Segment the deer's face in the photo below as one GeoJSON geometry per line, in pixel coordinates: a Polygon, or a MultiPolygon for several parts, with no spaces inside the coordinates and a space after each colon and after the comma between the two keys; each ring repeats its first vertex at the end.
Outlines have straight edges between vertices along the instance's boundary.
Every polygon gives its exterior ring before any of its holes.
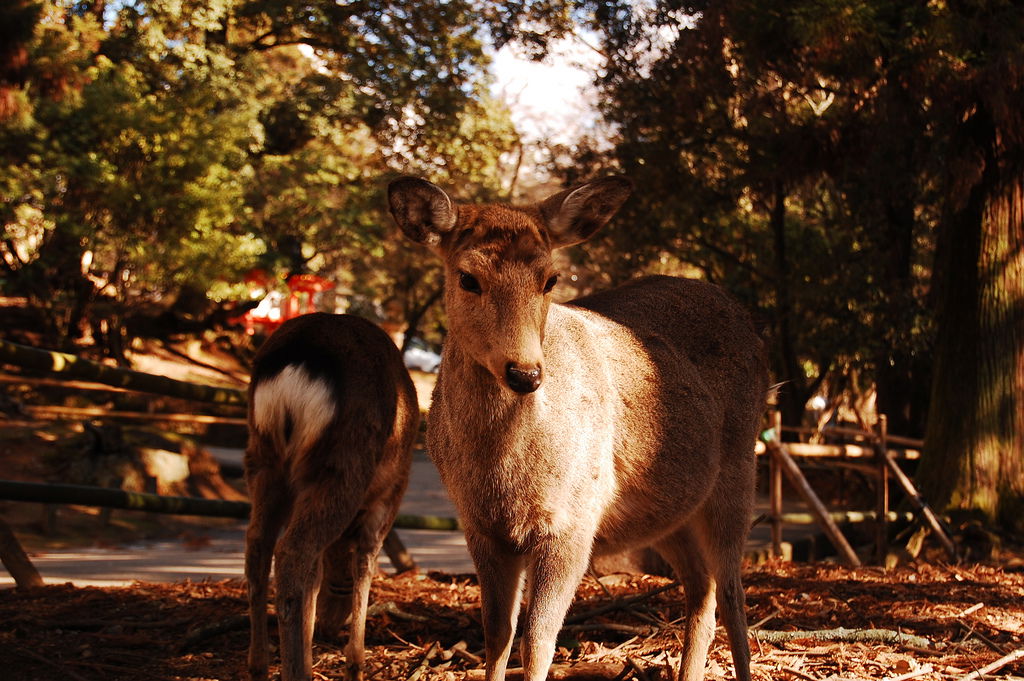
{"type": "Polygon", "coordinates": [[[450,334],[457,338],[462,349],[477,363],[488,370],[499,383],[518,393],[530,393],[540,387],[544,377],[543,338],[551,291],[558,278],[552,265],[550,239],[536,217],[525,212],[498,206],[461,206],[455,228],[443,242],[446,270],[446,299],[450,334]]]}
{"type": "Polygon", "coordinates": [[[446,302],[449,321],[449,342],[454,341],[475,362],[486,369],[500,384],[521,395],[539,389],[544,377],[543,337],[551,290],[558,279],[551,260],[552,249],[584,241],[609,219],[630,193],[630,181],[612,176],[555,194],[535,207],[519,209],[498,205],[456,205],[443,190],[424,180],[407,177],[392,182],[388,190],[391,213],[404,233],[413,240],[431,247],[444,259],[446,271],[446,302]]]}

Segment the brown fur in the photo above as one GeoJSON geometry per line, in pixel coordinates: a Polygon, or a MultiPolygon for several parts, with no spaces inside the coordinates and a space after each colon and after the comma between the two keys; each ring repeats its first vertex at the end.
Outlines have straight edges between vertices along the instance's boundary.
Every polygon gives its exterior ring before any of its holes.
{"type": "Polygon", "coordinates": [[[768,383],[764,349],[745,312],[720,289],[704,282],[666,277],[650,277],[564,305],[552,304],[542,288],[552,269],[551,248],[582,241],[608,220],[628,194],[628,182],[612,177],[555,195],[537,207],[518,210],[502,206],[457,206],[436,195],[442,190],[408,177],[391,184],[392,214],[408,236],[432,246],[445,261],[449,331],[429,422],[428,449],[460,513],[481,583],[488,680],[504,677],[525,578],[526,620],[521,653],[528,681],[545,678],[564,615],[592,554],[651,544],[672,564],[686,587],[688,621],[680,676],[686,681],[701,679],[713,632],[716,600],[729,636],[738,679],[749,681],[749,654],[739,565],[754,498],[754,443],[768,383]],[[534,392],[513,391],[505,368],[511,363],[538,368],[543,378],[534,392]],[[462,290],[461,273],[469,273],[479,282],[481,293],[462,290]],[[415,205],[436,207],[428,224],[414,222],[428,211],[415,205]]]}
{"type": "Polygon", "coordinates": [[[249,398],[250,441],[245,456],[245,472],[253,507],[247,535],[246,574],[249,585],[251,629],[249,670],[252,681],[265,681],[268,672],[267,591],[272,553],[275,563],[282,681],[304,681],[311,676],[311,644],[314,622],[323,635],[338,636],[348,619],[352,622],[346,654],[351,676],[362,679],[365,619],[371,577],[376,571],[376,556],[396,514],[408,481],[412,444],[420,421],[415,391],[397,348],[382,330],[358,317],[315,313],[288,321],[261,347],[255,360],[249,398]]]}

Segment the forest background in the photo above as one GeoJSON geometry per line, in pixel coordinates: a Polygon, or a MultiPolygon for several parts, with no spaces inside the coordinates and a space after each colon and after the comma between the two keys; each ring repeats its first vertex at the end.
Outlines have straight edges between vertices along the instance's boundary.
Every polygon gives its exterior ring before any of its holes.
{"type": "Polygon", "coordinates": [[[594,241],[567,254],[559,295],[563,300],[654,271],[703,277],[727,288],[753,310],[771,344],[773,372],[785,421],[799,423],[812,396],[859,405],[870,394],[895,433],[927,438],[917,479],[935,506],[980,516],[989,526],[1024,531],[1024,6],[1012,1],[868,0],[673,2],[387,0],[6,0],[0,8],[0,295],[25,299],[42,329],[41,345],[105,356],[121,363],[137,338],[201,332],[240,310],[247,299],[246,273],[261,268],[275,282],[288,273],[312,272],[335,282],[353,309],[439,343],[444,334],[440,271],[434,259],[394,235],[383,194],[388,180],[405,173],[427,177],[463,200],[532,201],[561,186],[606,173],[627,174],[637,186],[622,215],[594,241]],[[510,100],[493,89],[492,56],[506,44],[537,60],[567,38],[591,53],[595,115],[572,140],[528,138],[513,122],[510,100]]]}

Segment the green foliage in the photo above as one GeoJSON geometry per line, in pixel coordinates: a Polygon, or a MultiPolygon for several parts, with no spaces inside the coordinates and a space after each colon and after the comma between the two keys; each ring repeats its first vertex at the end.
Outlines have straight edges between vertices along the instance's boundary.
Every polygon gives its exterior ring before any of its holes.
{"type": "Polygon", "coordinates": [[[425,299],[438,284],[436,271],[408,278],[411,254],[395,255],[381,191],[395,172],[415,172],[466,187],[469,193],[489,195],[496,191],[498,159],[517,141],[503,106],[488,98],[480,7],[464,2],[399,3],[271,2],[243,0],[135,0],[112,5],[46,0],[21,45],[29,56],[19,115],[0,118],[0,188],[3,192],[0,276],[5,290],[24,294],[49,312],[54,343],[76,338],[85,320],[114,357],[122,354],[125,319],[141,313],[153,315],[174,305],[182,288],[225,294],[254,265],[279,274],[312,270],[380,302],[396,296],[398,283],[430,282],[425,299]]]}
{"type": "MultiPolygon", "coordinates": [[[[238,106],[248,97],[243,79],[223,76],[208,60],[198,58],[177,35],[166,35],[159,23],[147,20],[127,7],[121,14],[113,44],[129,36],[137,49],[127,61],[115,46],[106,54],[103,31],[93,16],[66,16],[59,24],[60,7],[52,3],[38,26],[30,54],[40,85],[29,126],[4,128],[4,150],[15,164],[3,183],[11,187],[14,205],[31,205],[45,216],[46,231],[33,254],[6,262],[11,273],[26,293],[51,310],[52,317],[67,319],[55,331],[72,336],[90,300],[99,295],[109,302],[103,307],[113,324],[140,302],[159,302],[184,281],[204,286],[223,273],[245,238],[229,231],[241,207],[248,155],[253,142],[251,106],[238,106]],[[63,96],[56,97],[46,84],[59,79],[69,84],[63,96]]],[[[4,225],[8,235],[17,221],[4,225]]]]}

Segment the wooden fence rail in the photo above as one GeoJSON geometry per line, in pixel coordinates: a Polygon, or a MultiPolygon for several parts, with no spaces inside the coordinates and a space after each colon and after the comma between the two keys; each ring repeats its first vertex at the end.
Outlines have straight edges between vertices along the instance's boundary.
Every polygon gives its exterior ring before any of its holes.
{"type": "MultiPolygon", "coordinates": [[[[66,504],[143,511],[168,514],[248,519],[250,510],[249,502],[170,496],[127,491],[122,489],[66,484],[40,483],[0,480],[0,500],[28,502],[66,504]]],[[[461,526],[456,518],[422,515],[399,514],[393,526],[399,529],[421,529],[441,531],[460,531],[461,526]]]]}
{"type": "Polygon", "coordinates": [[[122,489],[66,484],[23,482],[0,480],[0,500],[65,504],[135,510],[166,514],[221,517],[245,519],[249,517],[250,504],[246,502],[186,497],[179,497],[127,491],[122,489]]]}
{"type": "Polygon", "coordinates": [[[33,405],[22,407],[23,412],[35,418],[74,420],[97,418],[101,419],[124,420],[165,421],[175,423],[198,424],[219,424],[247,426],[247,418],[239,417],[216,416],[203,414],[160,413],[123,411],[91,407],[71,407],[56,405],[37,406],[33,405]]]}
{"type": "Polygon", "coordinates": [[[245,392],[237,389],[215,387],[187,382],[128,369],[113,367],[81,358],[71,354],[48,350],[43,350],[6,341],[0,339],[0,362],[5,362],[26,368],[76,379],[88,380],[127,389],[208,403],[221,404],[244,405],[246,401],[245,392]]]}

